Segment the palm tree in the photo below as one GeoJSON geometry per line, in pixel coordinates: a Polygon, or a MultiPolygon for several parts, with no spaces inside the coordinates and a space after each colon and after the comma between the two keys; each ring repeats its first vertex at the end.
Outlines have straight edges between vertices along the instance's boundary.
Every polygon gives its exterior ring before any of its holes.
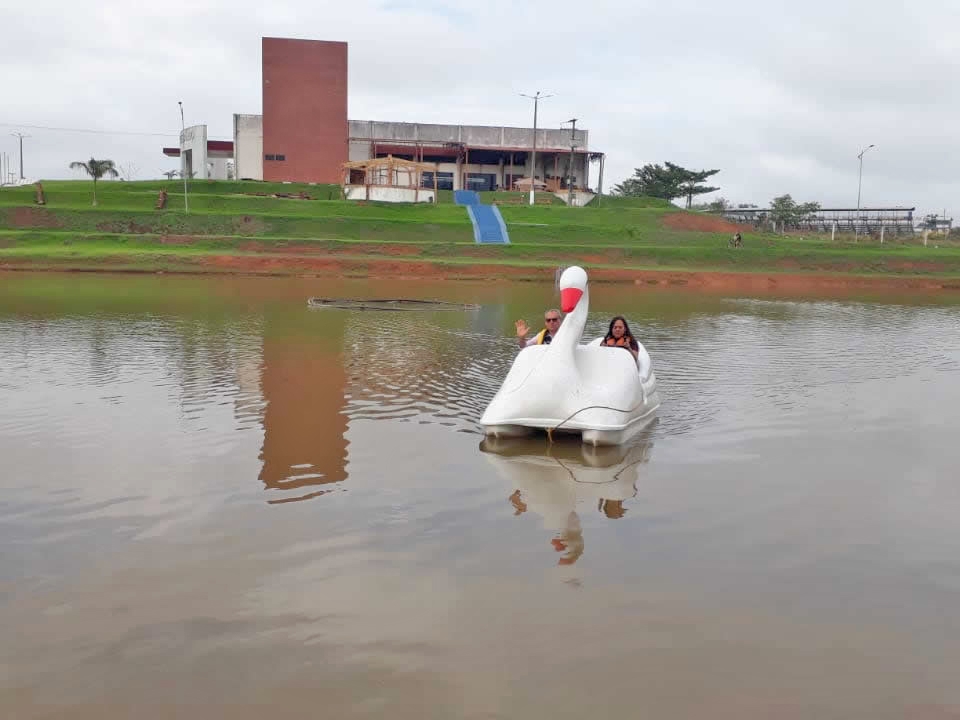
{"type": "Polygon", "coordinates": [[[112,160],[97,160],[92,158],[87,162],[74,161],[70,163],[70,169],[83,169],[93,180],[93,205],[97,206],[96,187],[97,180],[104,176],[113,177],[118,177],[118,173],[112,160]]]}

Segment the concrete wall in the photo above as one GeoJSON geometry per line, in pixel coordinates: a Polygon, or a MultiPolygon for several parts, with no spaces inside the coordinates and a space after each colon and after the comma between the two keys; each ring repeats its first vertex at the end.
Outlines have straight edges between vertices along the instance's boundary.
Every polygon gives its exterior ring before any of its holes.
{"type": "MultiPolygon", "coordinates": [[[[569,148],[571,143],[571,133],[569,129],[547,130],[537,130],[537,143],[538,147],[569,148]]],[[[588,130],[577,130],[573,136],[575,145],[579,149],[588,149],[588,130]]]]}
{"type": "Polygon", "coordinates": [[[350,120],[349,125],[350,138],[365,139],[390,140],[402,140],[428,142],[459,142],[460,132],[459,126],[426,124],[350,120]]]}
{"type": "Polygon", "coordinates": [[[417,130],[420,140],[436,142],[458,142],[460,135],[460,126],[432,124],[416,124],[417,130]]]}
{"type": "Polygon", "coordinates": [[[188,177],[195,179],[207,179],[207,125],[197,125],[185,128],[181,133],[180,144],[181,173],[193,172],[188,177]]]}
{"type": "Polygon", "coordinates": [[[263,115],[239,114],[234,114],[234,143],[235,177],[239,179],[263,180],[263,115]]]}
{"type": "Polygon", "coordinates": [[[503,146],[503,133],[500,127],[462,126],[461,133],[461,141],[469,146],[494,147],[499,147],[503,146]]]}
{"type": "MultiPolygon", "coordinates": [[[[595,197],[595,193],[584,191],[580,191],[574,190],[572,207],[582,207],[586,205],[595,197]]],[[[567,204],[570,196],[567,191],[562,191],[553,194],[567,204]]]]}
{"type": "Polygon", "coordinates": [[[372,143],[368,141],[359,141],[351,140],[349,144],[349,158],[350,162],[372,159],[372,143]]]}
{"type": "Polygon", "coordinates": [[[264,37],[262,41],[263,105],[263,176],[264,180],[334,183],[340,183],[341,165],[348,157],[347,85],[348,53],[347,43],[264,37]],[[267,155],[283,156],[284,160],[266,160],[267,155]]]}
{"type": "MultiPolygon", "coordinates": [[[[533,128],[518,128],[499,126],[446,125],[350,120],[349,125],[349,136],[355,139],[375,139],[379,141],[414,141],[438,143],[449,142],[460,142],[471,146],[496,148],[505,147],[532,148],[533,140],[533,128]]],[[[571,133],[569,129],[537,129],[537,148],[569,148],[571,133]]],[[[578,129],[573,137],[579,149],[588,149],[588,130],[578,129]]]]}
{"type": "Polygon", "coordinates": [[[207,165],[206,179],[225,180],[230,179],[228,173],[228,169],[232,162],[231,158],[223,156],[212,157],[208,156],[206,167],[207,165]]]}
{"type": "MultiPolygon", "coordinates": [[[[387,187],[371,185],[369,189],[369,200],[384,202],[403,202],[407,203],[420,202],[434,202],[434,190],[420,189],[418,193],[414,188],[405,188],[387,187]]],[[[367,188],[363,186],[346,186],[346,199],[351,200],[367,200],[367,188]]]]}

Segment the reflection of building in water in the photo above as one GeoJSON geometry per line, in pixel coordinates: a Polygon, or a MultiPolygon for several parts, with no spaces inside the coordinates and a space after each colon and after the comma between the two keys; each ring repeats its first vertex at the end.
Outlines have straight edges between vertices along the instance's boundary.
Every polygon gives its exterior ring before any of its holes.
{"type": "Polygon", "coordinates": [[[555,533],[550,543],[560,555],[558,565],[572,565],[583,554],[585,545],[578,510],[579,503],[595,507],[608,519],[618,519],[624,515],[623,502],[635,496],[640,465],[648,461],[652,445],[651,428],[646,429],[627,445],[615,447],[595,447],[584,445],[579,441],[554,443],[548,447],[543,437],[511,439],[484,438],[479,448],[514,490],[508,498],[518,515],[531,510],[541,517],[545,528],[555,533]]]}
{"type": "Polygon", "coordinates": [[[260,458],[263,464],[259,478],[268,489],[289,490],[315,488],[314,492],[305,492],[273,502],[284,502],[312,497],[325,492],[320,486],[345,480],[347,452],[345,402],[346,377],[342,347],[344,315],[339,313],[312,313],[309,324],[296,316],[286,324],[283,319],[267,320],[263,340],[262,392],[266,405],[263,417],[264,439],[260,458]]]}
{"type": "Polygon", "coordinates": [[[514,343],[504,343],[506,353],[502,358],[490,352],[490,334],[476,327],[476,312],[375,312],[326,309],[308,310],[308,318],[285,311],[264,320],[261,386],[266,407],[263,414],[264,436],[260,480],[271,490],[295,491],[271,502],[285,502],[312,497],[327,491],[329,484],[347,479],[347,427],[353,421],[415,418],[421,421],[474,428],[487,397],[492,396],[503,371],[489,369],[499,363],[507,367],[516,351],[514,343]]]}

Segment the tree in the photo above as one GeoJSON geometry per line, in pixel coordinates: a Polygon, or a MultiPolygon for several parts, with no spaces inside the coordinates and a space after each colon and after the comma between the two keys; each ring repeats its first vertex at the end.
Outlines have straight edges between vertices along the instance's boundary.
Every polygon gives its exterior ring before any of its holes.
{"type": "Polygon", "coordinates": [[[170,170],[162,173],[164,175],[169,179],[167,180],[171,180],[178,175],[179,175],[179,171],[175,170],[170,170]]]}
{"type": "Polygon", "coordinates": [[[821,207],[818,202],[811,202],[799,204],[794,201],[789,193],[773,199],[770,204],[770,218],[775,224],[779,223],[782,228],[796,224],[802,220],[819,211],[821,207]]]}
{"type": "Polygon", "coordinates": [[[650,196],[671,200],[681,197],[686,197],[686,208],[691,208],[693,196],[713,192],[720,188],[702,185],[705,180],[719,172],[717,169],[696,171],[686,169],[667,161],[664,166],[657,164],[648,164],[635,170],[635,176],[614,187],[613,193],[625,197],[650,196]]]}
{"type": "Polygon", "coordinates": [[[93,180],[93,205],[97,206],[96,187],[97,180],[105,176],[110,177],[117,177],[118,173],[112,160],[97,160],[92,158],[87,162],[74,161],[70,163],[70,169],[83,169],[93,180]]]}
{"type": "Polygon", "coordinates": [[[640,168],[636,168],[634,177],[626,179],[623,183],[616,185],[613,189],[613,194],[625,197],[634,197],[645,196],[661,198],[671,200],[681,195],[676,181],[667,169],[658,164],[654,165],[649,164],[640,168]]]}
{"type": "Polygon", "coordinates": [[[679,186],[686,198],[686,208],[690,209],[694,195],[707,194],[719,190],[719,187],[706,186],[701,184],[708,178],[718,173],[719,169],[696,171],[687,170],[667,162],[667,166],[676,173],[680,178],[680,182],[679,186]]]}
{"type": "Polygon", "coordinates": [[[709,202],[696,202],[692,204],[690,209],[697,211],[716,212],[724,212],[735,207],[734,204],[722,197],[709,202]]]}

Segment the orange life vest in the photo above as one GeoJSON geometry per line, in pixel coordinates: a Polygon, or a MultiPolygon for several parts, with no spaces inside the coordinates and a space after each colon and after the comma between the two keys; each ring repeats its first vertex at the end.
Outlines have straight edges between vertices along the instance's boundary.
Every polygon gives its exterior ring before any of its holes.
{"type": "Polygon", "coordinates": [[[617,339],[611,336],[605,339],[603,343],[604,346],[615,347],[621,347],[632,348],[633,342],[634,342],[632,337],[628,335],[625,335],[619,339],[617,339]]]}

